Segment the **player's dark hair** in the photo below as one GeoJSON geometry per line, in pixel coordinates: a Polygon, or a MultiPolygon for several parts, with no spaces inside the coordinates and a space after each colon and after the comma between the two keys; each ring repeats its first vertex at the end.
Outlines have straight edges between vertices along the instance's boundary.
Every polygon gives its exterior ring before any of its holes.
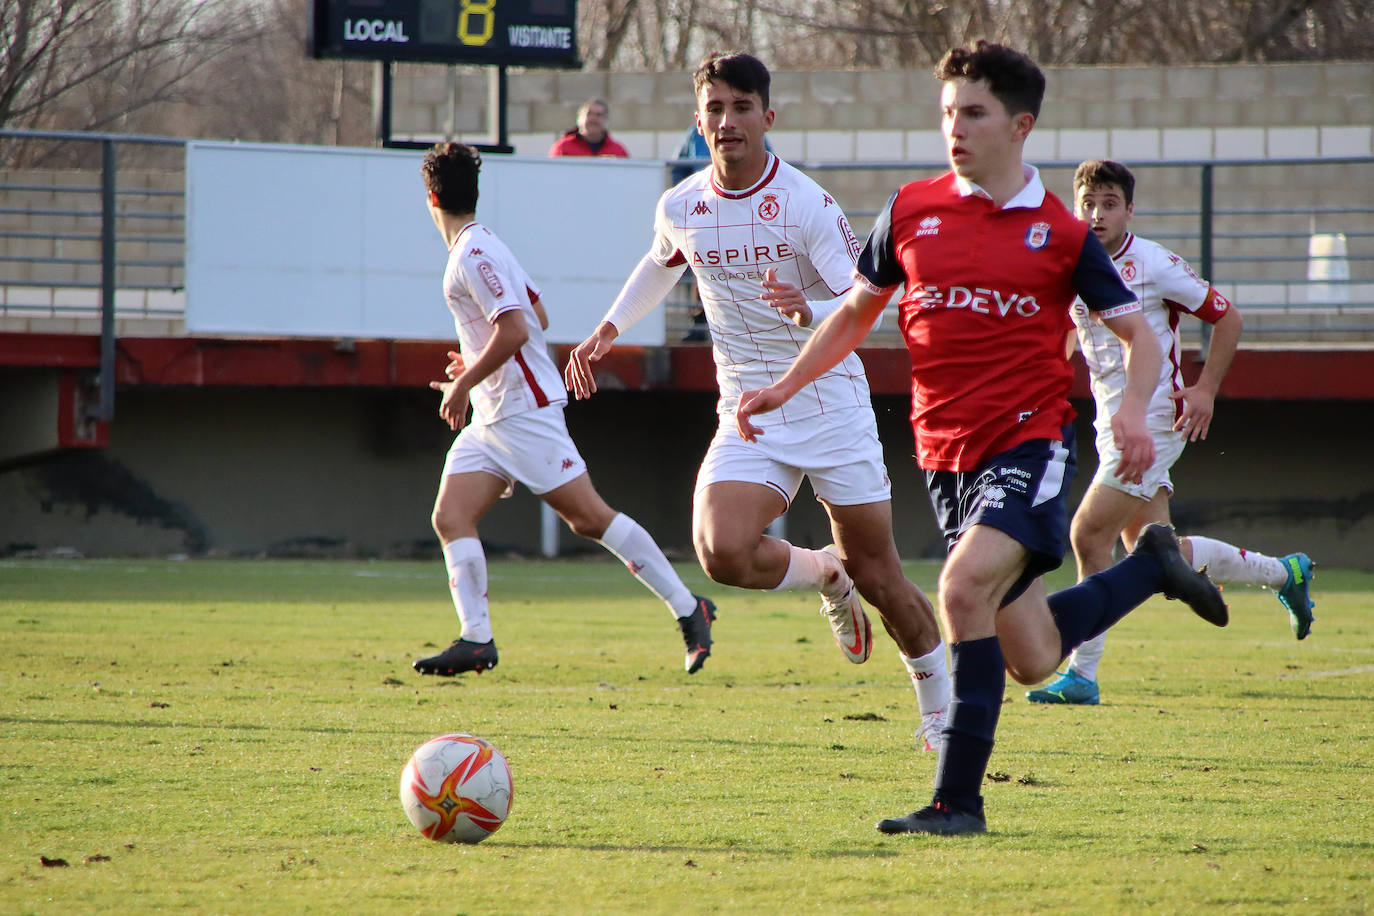
{"type": "Polygon", "coordinates": [[[714,53],[705,57],[693,75],[694,92],[698,93],[709,83],[720,82],[740,93],[755,93],[760,96],[764,110],[769,109],[771,76],[766,66],[757,58],[747,53],[736,51],[714,53]]]}
{"type": "Polygon", "coordinates": [[[1115,185],[1121,189],[1126,206],[1132,205],[1135,180],[1133,173],[1124,164],[1111,160],[1088,160],[1081,163],[1076,170],[1073,181],[1073,190],[1076,197],[1080,189],[1115,185]]]}
{"type": "Polygon", "coordinates": [[[1003,105],[1011,115],[1027,112],[1038,119],[1046,84],[1042,71],[1028,56],[1009,47],[979,39],[973,48],[960,47],[949,50],[935,67],[935,74],[942,82],[960,78],[973,82],[987,81],[991,92],[1003,105]]]}
{"type": "Polygon", "coordinates": [[[425,154],[421,168],[426,190],[435,194],[440,211],[457,214],[475,213],[478,197],[478,177],[481,165],[481,154],[470,146],[457,142],[440,142],[425,154]]]}

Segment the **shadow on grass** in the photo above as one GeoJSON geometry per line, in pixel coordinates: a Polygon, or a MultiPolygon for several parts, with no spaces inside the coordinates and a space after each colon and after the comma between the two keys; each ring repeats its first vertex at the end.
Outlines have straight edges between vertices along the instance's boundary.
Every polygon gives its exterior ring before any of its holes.
{"type": "MultiPolygon", "coordinates": [[[[691,854],[700,856],[711,854],[724,855],[743,852],[761,855],[769,855],[791,859],[798,855],[796,848],[767,848],[745,845],[710,846],[706,845],[629,845],[594,842],[587,843],[538,841],[530,842],[503,842],[488,840],[481,845],[486,848],[497,847],[515,850],[566,850],[584,852],[691,854]]],[[[818,851],[806,854],[819,858],[851,858],[862,859],[893,858],[906,855],[908,851],[900,848],[841,849],[818,851]]],[[[893,843],[905,842],[904,838],[894,838],[893,843]]]]}

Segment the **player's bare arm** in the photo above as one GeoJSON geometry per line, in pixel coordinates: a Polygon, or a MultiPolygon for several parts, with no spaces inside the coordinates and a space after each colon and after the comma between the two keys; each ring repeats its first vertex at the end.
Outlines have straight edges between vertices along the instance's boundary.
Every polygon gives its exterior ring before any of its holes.
{"type": "Polygon", "coordinates": [[[777,279],[776,268],[767,268],[763,282],[761,300],[798,326],[805,328],[810,326],[813,319],[813,312],[801,289],[792,284],[777,279]]]}
{"type": "Polygon", "coordinates": [[[747,441],[755,441],[761,430],[749,421],[752,415],[778,409],[800,389],[831,369],[852,352],[865,338],[891,296],[891,290],[877,293],[857,284],[851,290],[842,307],[824,321],[808,341],[786,374],[777,382],[767,388],[744,391],[736,411],[736,424],[739,435],[747,441]]]}
{"type": "Polygon", "coordinates": [[[1126,352],[1126,383],[1120,404],[1111,421],[1114,440],[1123,455],[1114,475],[1123,481],[1139,483],[1154,460],[1154,447],[1146,422],[1146,409],[1158,381],[1162,362],[1162,352],[1142,312],[1136,311],[1104,320],[1104,324],[1122,341],[1126,352]]]}
{"type": "MultiPolygon", "coordinates": [[[[431,381],[428,386],[443,393],[438,414],[455,432],[466,423],[470,390],[493,372],[519,351],[529,337],[528,325],[520,309],[512,309],[499,314],[493,322],[495,333],[470,365],[465,365],[458,374],[443,381],[431,381]]],[[[458,355],[450,352],[451,359],[458,355]]],[[[457,362],[463,362],[461,357],[457,357],[457,362]]]]}
{"type": "Polygon", "coordinates": [[[1233,306],[1214,323],[1206,361],[1197,381],[1193,384],[1169,395],[1174,400],[1183,399],[1183,410],[1174,427],[1176,431],[1182,431],[1189,442],[1207,437],[1213,415],[1216,395],[1234,357],[1242,331],[1243,320],[1238,310],[1233,306]]]}
{"type": "Polygon", "coordinates": [[[572,351],[564,371],[565,384],[577,399],[588,399],[597,389],[591,363],[598,361],[611,349],[614,341],[619,335],[618,329],[609,321],[602,321],[595,331],[572,351]]]}

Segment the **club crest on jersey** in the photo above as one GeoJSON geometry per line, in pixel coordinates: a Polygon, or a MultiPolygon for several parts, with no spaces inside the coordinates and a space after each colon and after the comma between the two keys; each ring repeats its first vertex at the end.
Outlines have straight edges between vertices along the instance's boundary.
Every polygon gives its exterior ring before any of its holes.
{"type": "Polygon", "coordinates": [[[1138,267],[1134,259],[1129,258],[1123,261],[1119,269],[1120,276],[1127,282],[1133,282],[1136,278],[1138,274],[1138,267]]]}
{"type": "Polygon", "coordinates": [[[773,194],[764,194],[763,199],[758,208],[758,214],[761,219],[767,221],[775,219],[779,213],[779,206],[777,202],[777,195],[773,194]]]}
{"type": "Polygon", "coordinates": [[[1027,231],[1025,238],[1025,245],[1032,250],[1038,250],[1044,248],[1048,243],[1051,232],[1051,227],[1049,223],[1041,221],[1032,224],[1027,231]]]}
{"type": "Polygon", "coordinates": [[[698,201],[692,211],[693,216],[711,215],[711,210],[705,201],[698,201]]]}
{"type": "Polygon", "coordinates": [[[477,265],[477,269],[485,284],[494,297],[501,298],[504,294],[503,286],[496,272],[489,262],[481,261],[477,265]]]}

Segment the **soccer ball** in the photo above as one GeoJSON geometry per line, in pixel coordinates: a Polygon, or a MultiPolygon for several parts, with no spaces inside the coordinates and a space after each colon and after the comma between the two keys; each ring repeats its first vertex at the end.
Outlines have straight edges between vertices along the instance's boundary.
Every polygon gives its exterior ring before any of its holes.
{"type": "Polygon", "coordinates": [[[507,818],[512,800],[512,783],[508,765],[503,755],[484,739],[467,734],[448,734],[434,738],[417,748],[403,769],[400,780],[400,799],[408,819],[428,839],[450,843],[479,843],[497,830],[507,818]]]}

